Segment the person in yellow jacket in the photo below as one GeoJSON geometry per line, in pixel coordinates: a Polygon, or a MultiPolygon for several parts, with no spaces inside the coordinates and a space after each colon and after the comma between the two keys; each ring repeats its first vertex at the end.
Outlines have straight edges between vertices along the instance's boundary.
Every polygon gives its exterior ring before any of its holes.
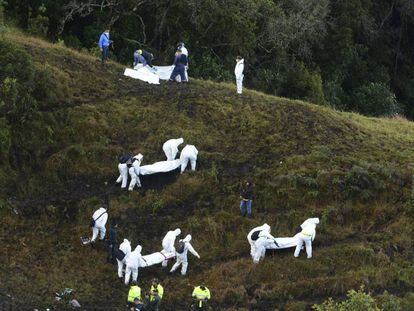
{"type": "MultiPolygon", "coordinates": [[[[156,288],[158,292],[158,296],[160,297],[161,300],[163,297],[163,292],[164,294],[163,286],[162,286],[157,278],[155,278],[152,280],[152,284],[150,289],[150,293],[151,293],[155,291],[156,288]]],[[[152,299],[152,295],[150,299],[151,301],[152,299]]]]}
{"type": "Polygon", "coordinates": [[[133,281],[128,293],[128,299],[127,301],[129,306],[133,306],[135,298],[139,298],[137,299],[141,300],[141,289],[137,284],[137,282],[133,281]]]}
{"type": "Polygon", "coordinates": [[[192,296],[194,300],[193,307],[192,305],[192,310],[208,310],[208,305],[207,307],[208,300],[212,299],[211,298],[211,295],[209,290],[206,286],[202,285],[198,286],[196,286],[193,291],[192,296]]]}

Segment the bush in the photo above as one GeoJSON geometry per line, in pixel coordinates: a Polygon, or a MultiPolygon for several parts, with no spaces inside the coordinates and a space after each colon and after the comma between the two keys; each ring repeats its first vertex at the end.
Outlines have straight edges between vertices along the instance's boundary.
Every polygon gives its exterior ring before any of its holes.
{"type": "Polygon", "coordinates": [[[319,73],[310,71],[303,63],[298,63],[288,71],[286,80],[283,85],[283,96],[287,96],[308,101],[313,103],[320,104],[325,104],[326,102],[323,91],[322,83],[322,79],[319,73]]]}
{"type": "Polygon", "coordinates": [[[190,64],[191,75],[201,78],[205,79],[209,79],[217,81],[229,81],[233,79],[233,75],[225,68],[222,65],[218,58],[213,56],[209,53],[205,53],[200,56],[194,58],[190,64]]]}
{"type": "Polygon", "coordinates": [[[378,117],[381,116],[391,116],[399,113],[401,109],[396,99],[395,95],[389,88],[389,87],[381,83],[371,83],[358,88],[354,93],[354,99],[357,111],[365,115],[378,117]]]}
{"type": "Polygon", "coordinates": [[[345,301],[339,302],[335,302],[331,297],[321,305],[315,305],[311,308],[316,311],[379,311],[380,309],[378,308],[374,299],[369,293],[364,293],[364,287],[362,286],[358,291],[352,290],[348,291],[347,298],[345,301]]]}
{"type": "Polygon", "coordinates": [[[45,37],[46,37],[48,30],[49,22],[49,18],[45,15],[46,11],[46,7],[42,4],[37,10],[36,15],[31,12],[29,14],[28,25],[28,29],[29,33],[40,36],[45,37]]]}

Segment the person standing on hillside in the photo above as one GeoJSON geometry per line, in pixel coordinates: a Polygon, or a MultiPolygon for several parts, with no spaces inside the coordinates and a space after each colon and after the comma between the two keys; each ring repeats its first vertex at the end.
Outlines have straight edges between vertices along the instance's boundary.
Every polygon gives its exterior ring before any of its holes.
{"type": "Polygon", "coordinates": [[[107,262],[110,263],[115,263],[115,258],[114,251],[117,246],[117,233],[118,225],[116,220],[114,219],[112,219],[110,228],[109,233],[108,247],[108,251],[107,262]]]}
{"type": "Polygon", "coordinates": [[[102,207],[95,211],[92,217],[91,224],[92,232],[93,234],[91,239],[91,243],[94,243],[99,233],[99,237],[101,241],[105,238],[106,228],[105,228],[108,217],[108,212],[107,214],[108,207],[105,203],[102,207]]]}
{"type": "Polygon", "coordinates": [[[134,304],[135,299],[137,299],[141,300],[141,289],[138,285],[137,281],[135,280],[134,280],[129,290],[128,295],[127,302],[129,307],[134,307],[135,303],[134,304]]]}
{"type": "Polygon", "coordinates": [[[205,285],[201,285],[196,287],[195,287],[193,291],[192,296],[194,300],[191,310],[195,311],[196,310],[208,310],[208,300],[212,299],[211,298],[211,295],[209,290],[205,285]]]}
{"type": "Polygon", "coordinates": [[[244,75],[243,73],[244,69],[244,60],[241,56],[237,56],[236,60],[236,64],[234,72],[235,72],[236,82],[237,90],[237,94],[242,94],[242,86],[244,75]]]}
{"type": "MultiPolygon", "coordinates": [[[[164,251],[170,253],[175,253],[175,248],[174,246],[176,238],[181,234],[181,230],[182,229],[178,228],[173,231],[168,231],[164,238],[163,237],[162,246],[164,251]]],[[[162,263],[162,267],[167,267],[168,261],[169,260],[164,260],[162,263]]]]}
{"type": "Polygon", "coordinates": [[[168,140],[164,143],[162,148],[166,156],[168,162],[169,161],[175,160],[176,156],[178,152],[178,146],[182,144],[184,141],[184,139],[183,138],[179,138],[177,139],[170,139],[168,140]]]}
{"type": "Polygon", "coordinates": [[[186,79],[188,82],[188,73],[189,63],[188,65],[189,57],[189,53],[183,42],[180,42],[177,46],[177,51],[181,49],[182,54],[186,56],[187,58],[187,64],[185,68],[185,73],[186,79]]]}
{"type": "Polygon", "coordinates": [[[102,55],[101,61],[101,65],[104,66],[106,65],[106,62],[109,57],[109,52],[110,46],[112,43],[112,41],[110,39],[109,29],[106,29],[101,35],[99,41],[99,47],[101,51],[102,55]]]}
{"type": "Polygon", "coordinates": [[[192,172],[196,170],[196,165],[198,153],[198,151],[194,145],[186,145],[181,152],[180,156],[181,164],[181,173],[182,175],[187,166],[190,160],[192,172]]]}
{"type": "Polygon", "coordinates": [[[175,66],[172,73],[171,74],[169,81],[174,82],[176,77],[180,74],[181,82],[188,82],[186,76],[185,71],[188,64],[188,59],[186,55],[182,53],[181,49],[177,51],[173,65],[175,66]]]}
{"type": "Polygon", "coordinates": [[[241,202],[240,203],[240,207],[241,213],[243,217],[246,215],[246,208],[247,210],[247,215],[250,219],[252,215],[252,209],[253,189],[253,185],[251,181],[247,179],[245,184],[242,188],[240,195],[241,202]]]}
{"type": "Polygon", "coordinates": [[[128,180],[128,177],[129,167],[127,167],[132,165],[132,157],[129,155],[120,155],[118,158],[118,166],[119,174],[120,174],[117,180],[116,179],[116,183],[121,183],[121,189],[126,189],[128,180]]]}
{"type": "Polygon", "coordinates": [[[190,243],[190,242],[192,238],[190,234],[188,234],[185,238],[180,240],[176,249],[176,263],[175,263],[170,271],[170,273],[172,273],[177,270],[180,265],[182,265],[181,270],[181,276],[185,276],[187,271],[188,265],[188,260],[187,255],[189,250],[194,256],[195,256],[200,259],[200,256],[190,243]]]}

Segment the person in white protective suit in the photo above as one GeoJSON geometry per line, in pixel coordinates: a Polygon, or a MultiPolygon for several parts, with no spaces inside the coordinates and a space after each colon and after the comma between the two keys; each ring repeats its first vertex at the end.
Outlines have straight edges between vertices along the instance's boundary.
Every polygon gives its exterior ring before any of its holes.
{"type": "Polygon", "coordinates": [[[178,152],[178,146],[182,144],[184,142],[183,138],[179,138],[177,139],[171,139],[167,141],[163,144],[163,150],[167,158],[167,161],[170,161],[175,160],[176,156],[178,152]]]}
{"type": "Polygon", "coordinates": [[[294,257],[298,257],[303,246],[304,244],[306,249],[307,257],[308,259],[312,258],[312,242],[314,241],[316,234],[316,225],[319,224],[319,218],[313,218],[306,220],[301,226],[302,230],[301,232],[297,234],[298,242],[294,253],[294,257]]]}
{"type": "Polygon", "coordinates": [[[99,233],[99,239],[102,240],[105,238],[106,230],[105,226],[108,219],[108,212],[107,214],[108,207],[105,203],[102,207],[95,211],[92,217],[92,221],[93,225],[91,223],[92,233],[91,243],[94,243],[99,233]]]}
{"type": "Polygon", "coordinates": [[[126,262],[126,260],[131,252],[131,245],[129,241],[130,240],[124,239],[122,243],[120,244],[119,249],[119,250],[123,252],[124,256],[125,257],[121,260],[120,261],[117,257],[118,270],[118,274],[119,278],[122,278],[123,276],[123,268],[126,262]]]}
{"type": "Polygon", "coordinates": [[[238,94],[242,94],[242,86],[244,75],[243,73],[244,69],[244,60],[241,56],[237,56],[235,70],[234,69],[236,79],[237,91],[238,94]]]}
{"type": "MultiPolygon", "coordinates": [[[[169,231],[165,236],[163,239],[162,244],[163,250],[167,252],[175,252],[175,248],[174,246],[176,238],[181,234],[181,229],[178,228],[173,231],[169,231]]],[[[168,263],[168,260],[164,260],[162,263],[162,267],[166,267],[168,263]]]]}
{"type": "Polygon", "coordinates": [[[120,174],[117,180],[116,179],[116,183],[121,183],[121,187],[122,189],[126,189],[128,180],[128,165],[132,164],[131,163],[131,156],[129,155],[122,155],[118,157],[119,164],[118,165],[119,174],[120,174]]]}
{"type": "Polygon", "coordinates": [[[137,281],[138,275],[138,269],[141,258],[141,254],[142,248],[139,244],[132,253],[130,253],[126,259],[125,284],[126,285],[128,285],[130,281],[131,273],[132,275],[132,279],[133,281],[137,281]]]}
{"type": "Polygon", "coordinates": [[[251,251],[250,253],[254,262],[254,263],[258,263],[262,259],[264,258],[267,245],[275,242],[275,238],[270,234],[271,230],[270,226],[266,223],[263,225],[255,228],[251,230],[247,236],[248,241],[251,247],[251,251]]]}
{"type": "Polygon", "coordinates": [[[194,172],[196,168],[196,164],[198,153],[198,151],[194,145],[186,145],[181,152],[180,156],[181,164],[181,174],[184,172],[187,166],[190,160],[192,172],[193,170],[194,172]]]}
{"type": "Polygon", "coordinates": [[[192,238],[190,234],[188,234],[185,238],[180,240],[177,247],[182,249],[176,249],[176,263],[175,263],[170,271],[171,273],[177,270],[180,265],[182,265],[181,270],[181,275],[185,276],[187,271],[188,265],[188,260],[187,255],[189,250],[194,256],[195,256],[200,259],[200,256],[190,243],[190,242],[192,238]]]}
{"type": "Polygon", "coordinates": [[[140,167],[143,157],[143,155],[139,153],[139,154],[133,157],[131,161],[132,161],[131,167],[129,167],[129,174],[131,178],[131,179],[128,190],[131,191],[133,190],[136,185],[138,186],[136,187],[141,187],[141,183],[139,177],[139,173],[140,167]]]}

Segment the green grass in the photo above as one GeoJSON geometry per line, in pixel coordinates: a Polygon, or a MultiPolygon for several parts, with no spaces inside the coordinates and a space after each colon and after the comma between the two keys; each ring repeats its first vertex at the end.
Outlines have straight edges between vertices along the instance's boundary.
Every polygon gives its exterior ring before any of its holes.
{"type": "Polygon", "coordinates": [[[140,270],[141,282],[147,290],[151,277],[158,276],[166,289],[163,310],[182,310],[189,304],[192,287],[204,280],[212,292],[214,310],[303,310],[329,297],[342,298],[349,289],[357,289],[361,284],[378,295],[385,290],[402,297],[412,292],[414,287],[413,276],[412,183],[414,151],[414,125],[404,120],[367,118],[356,114],[338,112],[321,106],[270,96],[247,89],[241,98],[235,94],[235,86],[191,79],[188,85],[163,84],[154,86],[124,77],[122,65],[113,63],[104,71],[96,58],[25,35],[15,30],[8,30],[4,37],[29,52],[37,66],[53,73],[58,96],[54,102],[40,107],[40,114],[20,131],[32,137],[37,167],[3,168],[0,173],[11,181],[4,186],[4,196],[0,202],[0,235],[2,243],[0,278],[0,290],[34,307],[53,306],[53,293],[72,286],[81,304],[105,306],[122,309],[128,291],[117,278],[116,268],[106,264],[104,250],[79,246],[79,236],[89,234],[88,222],[92,213],[117,176],[116,157],[121,152],[142,152],[145,165],[163,159],[162,143],[172,137],[184,137],[186,143],[197,145],[199,152],[198,171],[162,181],[155,188],[129,194],[116,191],[111,196],[111,216],[118,217],[121,224],[119,238],[128,237],[136,245],[139,241],[145,254],[160,250],[164,233],[178,226],[193,236],[193,244],[202,256],[201,261],[191,257],[188,278],[170,277],[159,267],[140,270]],[[245,236],[252,227],[268,222],[277,236],[291,236],[302,221],[310,216],[322,218],[314,245],[314,258],[309,261],[303,257],[294,261],[293,249],[272,254],[256,267],[252,265],[245,236]],[[238,191],[240,180],[251,176],[256,186],[252,220],[238,216],[238,191]],[[17,216],[11,209],[15,207],[20,211],[17,216]]]}

